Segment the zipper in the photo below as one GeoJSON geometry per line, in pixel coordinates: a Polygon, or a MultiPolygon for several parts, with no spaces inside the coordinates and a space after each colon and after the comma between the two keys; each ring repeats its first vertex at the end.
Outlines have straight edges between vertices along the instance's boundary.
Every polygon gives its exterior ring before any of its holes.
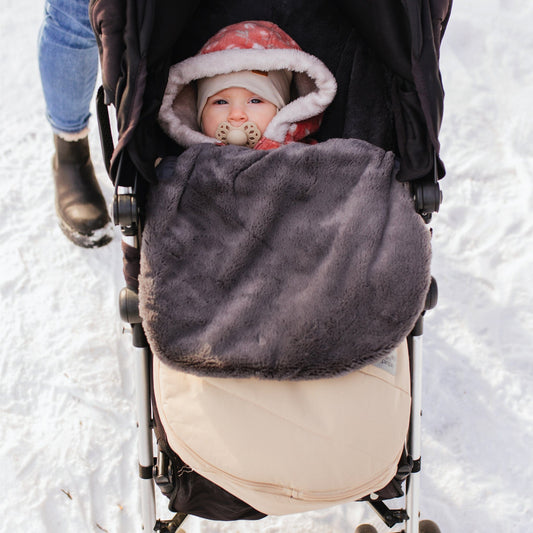
{"type": "MultiPolygon", "coordinates": [[[[304,502],[316,502],[333,503],[346,500],[356,499],[376,491],[385,486],[396,473],[395,467],[400,459],[401,449],[390,468],[385,469],[385,473],[381,468],[379,475],[356,487],[352,487],[335,491],[302,491],[272,483],[259,482],[248,480],[227,472],[213,465],[201,457],[179,438],[174,435],[175,440],[179,442],[188,455],[193,457],[196,463],[202,465],[204,471],[223,476],[233,484],[240,486],[246,489],[251,489],[255,492],[260,492],[275,496],[283,496],[292,499],[304,502]]],[[[205,476],[204,472],[193,467],[198,473],[205,476]]],[[[175,451],[180,455],[176,449],[175,451]]],[[[185,461],[188,463],[192,461],[185,461]]]]}

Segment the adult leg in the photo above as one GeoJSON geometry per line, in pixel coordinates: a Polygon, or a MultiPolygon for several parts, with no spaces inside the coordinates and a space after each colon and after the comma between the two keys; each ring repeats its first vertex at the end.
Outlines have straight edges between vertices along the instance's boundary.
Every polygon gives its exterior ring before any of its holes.
{"type": "Polygon", "coordinates": [[[112,233],[106,205],[96,178],[90,155],[88,139],[88,128],[91,101],[93,96],[98,69],[98,51],[95,38],[89,22],[88,9],[88,0],[48,0],[45,5],[45,14],[39,37],[39,63],[43,93],[45,97],[47,116],[54,134],[55,153],[53,160],[53,171],[55,183],[56,208],[61,228],[72,241],[81,246],[87,247],[100,246],[110,241],[112,233]]]}

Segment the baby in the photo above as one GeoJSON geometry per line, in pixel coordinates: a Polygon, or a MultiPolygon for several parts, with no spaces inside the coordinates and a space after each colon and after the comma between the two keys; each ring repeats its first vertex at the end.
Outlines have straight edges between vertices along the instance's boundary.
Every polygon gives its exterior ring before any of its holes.
{"type": "Polygon", "coordinates": [[[292,142],[304,140],[319,127],[323,113],[336,94],[336,83],[334,77],[324,64],[315,57],[302,51],[295,41],[273,23],[264,21],[248,21],[223,28],[204,45],[198,54],[171,67],[167,86],[159,114],[160,123],[165,132],[183,147],[205,142],[246,146],[255,149],[270,149],[292,142]]]}

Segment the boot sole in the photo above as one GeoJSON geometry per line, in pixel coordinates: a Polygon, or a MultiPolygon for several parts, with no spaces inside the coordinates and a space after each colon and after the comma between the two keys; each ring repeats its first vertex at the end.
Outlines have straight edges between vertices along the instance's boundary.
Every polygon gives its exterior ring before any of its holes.
{"type": "Polygon", "coordinates": [[[107,223],[106,225],[87,234],[83,234],[77,231],[66,223],[62,218],[58,216],[59,227],[67,238],[72,242],[77,245],[84,248],[91,248],[102,247],[111,242],[113,235],[113,226],[111,222],[107,223]]]}

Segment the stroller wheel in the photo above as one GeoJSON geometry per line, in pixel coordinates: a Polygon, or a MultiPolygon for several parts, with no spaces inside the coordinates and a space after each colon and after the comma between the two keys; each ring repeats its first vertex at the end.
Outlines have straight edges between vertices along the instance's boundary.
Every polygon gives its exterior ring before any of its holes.
{"type": "Polygon", "coordinates": [[[435,522],[434,522],[430,520],[422,520],[419,524],[419,532],[422,533],[441,533],[440,529],[435,522]]]}
{"type": "Polygon", "coordinates": [[[367,524],[362,524],[356,527],[355,533],[377,533],[377,531],[375,527],[371,525],[367,524]]]}

